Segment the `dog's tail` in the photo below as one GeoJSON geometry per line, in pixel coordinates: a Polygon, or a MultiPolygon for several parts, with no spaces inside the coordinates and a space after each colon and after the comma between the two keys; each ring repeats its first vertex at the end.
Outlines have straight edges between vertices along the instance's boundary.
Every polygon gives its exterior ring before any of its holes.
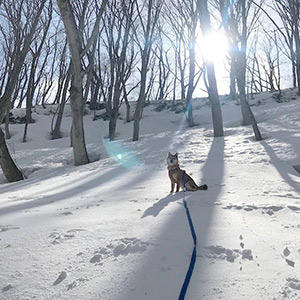
{"type": "Polygon", "coordinates": [[[207,190],[208,188],[209,187],[205,184],[203,185],[198,186],[198,189],[201,190],[207,190]]]}

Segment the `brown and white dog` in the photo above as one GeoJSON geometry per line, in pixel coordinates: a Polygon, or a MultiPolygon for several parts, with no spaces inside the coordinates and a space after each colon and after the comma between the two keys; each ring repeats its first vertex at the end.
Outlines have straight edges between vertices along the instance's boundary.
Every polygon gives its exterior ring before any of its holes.
{"type": "MultiPolygon", "coordinates": [[[[169,176],[171,183],[171,192],[169,193],[173,193],[175,185],[177,183],[176,192],[179,192],[179,188],[184,188],[184,170],[180,169],[179,164],[178,157],[178,153],[177,153],[173,155],[169,152],[167,159],[167,163],[169,172],[169,176]]],[[[186,173],[185,175],[185,179],[186,191],[190,191],[205,190],[208,188],[206,184],[199,186],[195,183],[193,179],[186,173]]]]}

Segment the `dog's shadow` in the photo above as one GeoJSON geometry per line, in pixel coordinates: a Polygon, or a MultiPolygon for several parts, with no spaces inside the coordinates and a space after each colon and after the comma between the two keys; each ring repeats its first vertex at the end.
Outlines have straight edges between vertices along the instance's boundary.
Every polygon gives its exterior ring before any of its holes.
{"type": "Polygon", "coordinates": [[[161,199],[150,207],[146,209],[142,217],[143,218],[148,216],[152,216],[156,217],[164,208],[168,206],[169,203],[174,202],[183,198],[183,192],[179,192],[175,194],[169,194],[165,197],[161,199]]]}

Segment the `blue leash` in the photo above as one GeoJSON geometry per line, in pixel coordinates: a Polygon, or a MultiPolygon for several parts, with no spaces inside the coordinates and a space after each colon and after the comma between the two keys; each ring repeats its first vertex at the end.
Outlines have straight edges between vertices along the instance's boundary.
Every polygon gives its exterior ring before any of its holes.
{"type": "Polygon", "coordinates": [[[186,175],[185,170],[183,174],[184,184],[184,196],[183,201],[186,212],[189,225],[194,245],[193,251],[188,270],[186,274],[184,282],[182,286],[178,300],[184,300],[191,277],[193,272],[196,260],[197,251],[196,248],[197,238],[193,224],[192,220],[187,203],[185,198],[186,186],[186,175]]]}

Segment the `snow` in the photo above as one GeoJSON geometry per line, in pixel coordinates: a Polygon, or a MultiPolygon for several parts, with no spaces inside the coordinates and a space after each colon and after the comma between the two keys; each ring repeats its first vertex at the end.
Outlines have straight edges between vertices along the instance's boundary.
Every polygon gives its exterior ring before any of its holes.
{"type": "Polygon", "coordinates": [[[170,184],[166,168],[167,152],[178,152],[180,165],[200,184],[208,184],[208,191],[187,192],[186,197],[198,238],[196,263],[186,299],[300,299],[300,176],[292,166],[300,164],[300,103],[293,90],[285,90],[283,103],[278,103],[267,93],[256,95],[251,104],[264,138],[261,142],[255,142],[251,127],[241,127],[240,107],[224,98],[222,102],[225,130],[225,138],[213,138],[209,105],[202,99],[195,101],[194,118],[198,125],[192,128],[186,128],[183,114],[164,110],[156,112],[153,105],[145,107],[144,116],[141,122],[141,140],[131,143],[132,124],[118,119],[117,139],[114,143],[107,142],[108,123],[102,120],[92,121],[92,114],[84,117],[87,145],[92,163],[78,167],[73,166],[73,156],[68,137],[71,121],[68,105],[63,122],[64,139],[48,140],[53,108],[36,108],[33,117],[37,122],[29,125],[28,143],[21,143],[24,125],[16,124],[10,125],[13,136],[8,142],[12,155],[28,177],[25,181],[7,184],[0,173],[0,299],[103,299],[108,300],[177,299],[188,267],[193,245],[183,204],[183,192],[170,195],[170,184]]]}

